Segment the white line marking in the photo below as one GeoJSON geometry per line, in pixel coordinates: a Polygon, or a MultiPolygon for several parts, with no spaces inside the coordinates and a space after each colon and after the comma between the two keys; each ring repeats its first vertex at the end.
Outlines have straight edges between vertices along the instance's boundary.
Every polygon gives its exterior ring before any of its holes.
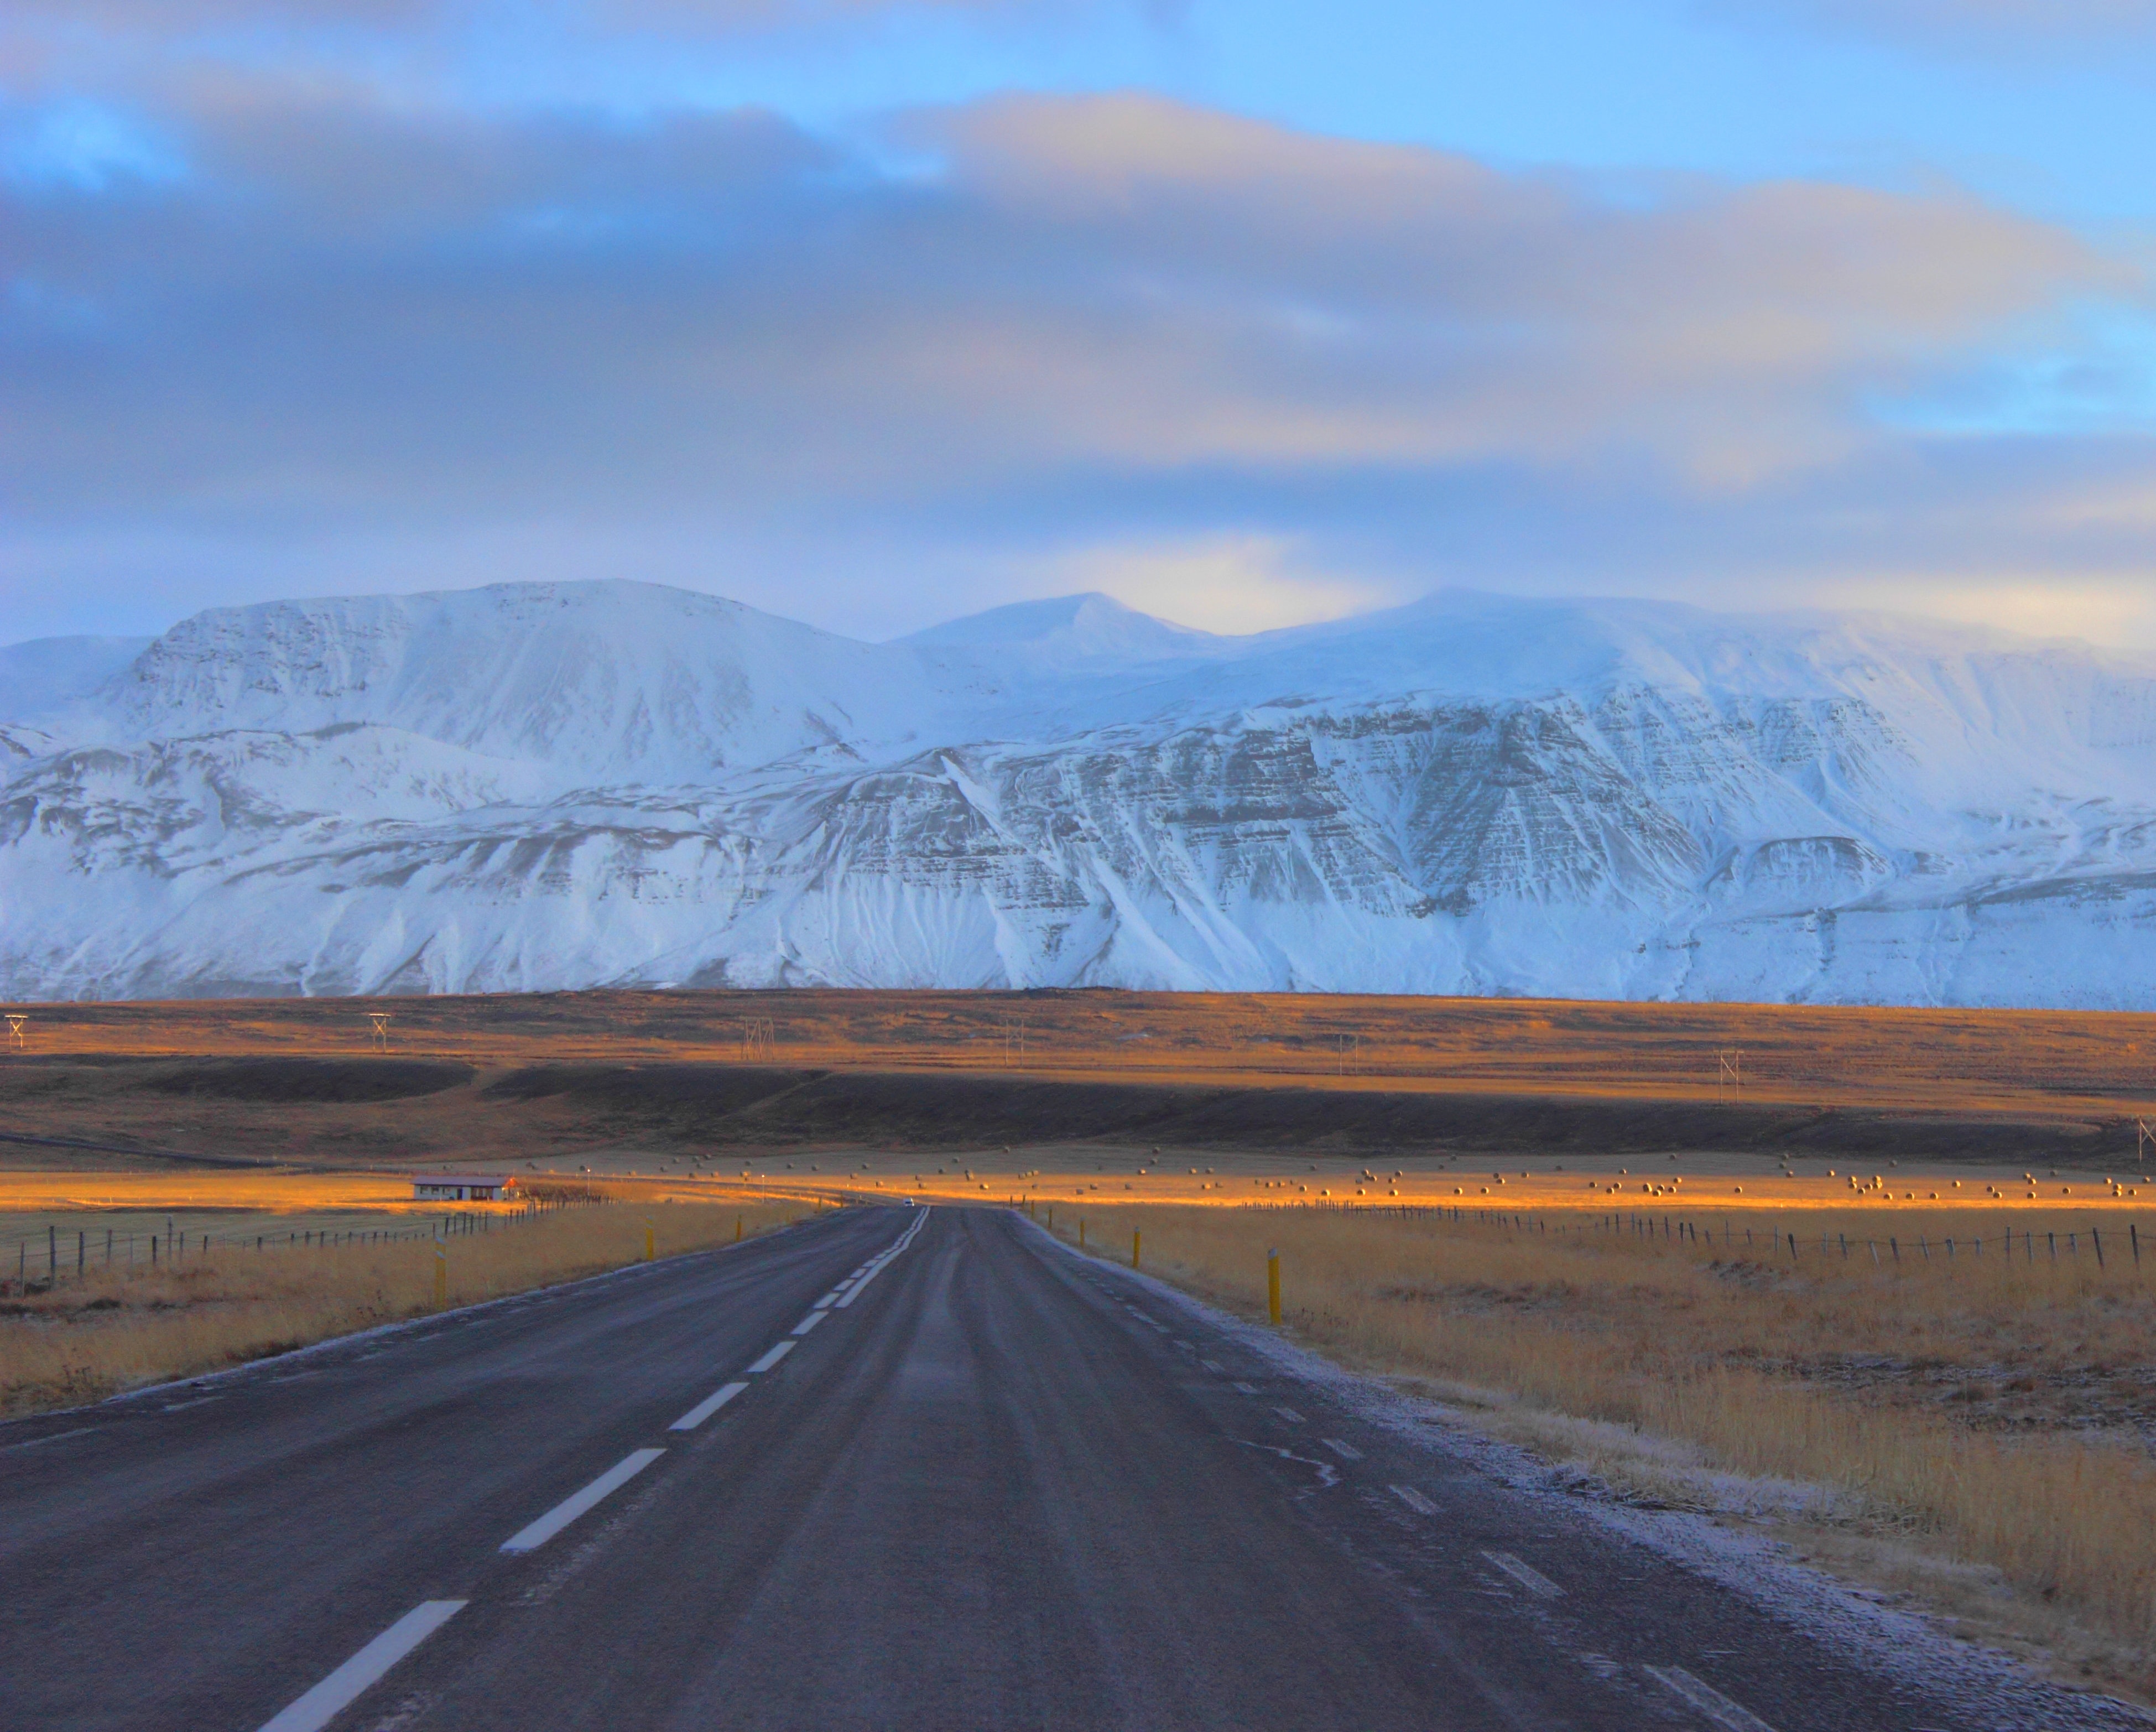
{"type": "Polygon", "coordinates": [[[788,1354],[797,1344],[791,1339],[778,1343],[747,1369],[749,1375],[756,1375],[768,1371],[788,1354]]]}
{"type": "Polygon", "coordinates": [[[1433,1515],[1437,1513],[1435,1505],[1427,1497],[1414,1488],[1394,1484],[1389,1488],[1411,1508],[1420,1514],[1433,1515]]]}
{"type": "Polygon", "coordinates": [[[1246,1382],[1236,1381],[1231,1385],[1238,1391],[1246,1395],[1256,1395],[1259,1392],[1256,1387],[1246,1382]]]}
{"type": "Polygon", "coordinates": [[[1328,1438],[1322,1440],[1325,1446],[1344,1460],[1355,1461],[1362,1459],[1362,1452],[1352,1446],[1339,1440],[1328,1438]]]}
{"type": "Polygon", "coordinates": [[[1219,1363],[1209,1359],[1201,1358],[1200,1363],[1204,1369],[1215,1374],[1221,1374],[1224,1369],[1219,1363]]]}
{"type": "Polygon", "coordinates": [[[670,1431],[685,1431],[694,1430],[725,1405],[746,1390],[748,1386],[745,1382],[732,1381],[723,1385],[711,1396],[684,1415],[670,1426],[670,1431]]]}
{"type": "Polygon", "coordinates": [[[1650,1675],[1728,1732],[1773,1732],[1773,1729],[1750,1712],[1679,1667],[1645,1667],[1650,1675]]]}
{"type": "Polygon", "coordinates": [[[1564,1591],[1515,1555],[1508,1553],[1484,1550],[1481,1555],[1491,1564],[1532,1592],[1543,1598],[1553,1600],[1563,1596],[1564,1591]]]}
{"type": "Polygon", "coordinates": [[[793,1337],[803,1337],[829,1317],[829,1310],[811,1310],[791,1332],[793,1337]]]}
{"type": "Polygon", "coordinates": [[[265,1723],[259,1732],[317,1732],[469,1602],[459,1600],[425,1601],[392,1625],[328,1676],[265,1723]]]}
{"type": "Polygon", "coordinates": [[[930,1211],[924,1210],[906,1231],[891,1246],[866,1264],[850,1290],[835,1302],[834,1308],[847,1308],[891,1260],[908,1247],[925,1224],[930,1211]]]}
{"type": "Polygon", "coordinates": [[[835,1288],[816,1301],[812,1309],[820,1311],[830,1307],[839,1297],[843,1288],[835,1288]]]}
{"type": "Polygon", "coordinates": [[[665,1453],[662,1449],[648,1448],[634,1451],[601,1476],[517,1533],[499,1548],[503,1553],[520,1555],[536,1550],[665,1453]]]}
{"type": "Polygon", "coordinates": [[[1299,1425],[1306,1422],[1304,1416],[1291,1407],[1281,1406],[1275,1406],[1273,1411],[1288,1422],[1299,1425]]]}

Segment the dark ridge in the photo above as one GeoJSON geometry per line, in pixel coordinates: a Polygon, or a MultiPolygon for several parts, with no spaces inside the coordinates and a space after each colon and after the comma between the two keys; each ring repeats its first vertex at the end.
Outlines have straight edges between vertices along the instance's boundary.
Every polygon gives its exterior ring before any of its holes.
{"type": "Polygon", "coordinates": [[[2130,1118],[2029,1121],[1731,1102],[1102,1082],[947,1073],[892,1073],[673,1065],[644,1067],[589,1065],[538,1067],[501,1079],[488,1092],[507,1099],[556,1098],[566,1105],[627,1116],[697,1146],[830,1144],[963,1149],[1043,1141],[1149,1144],[1319,1154],[1468,1153],[1518,1157],[1722,1151],[1820,1158],[2132,1164],[2136,1139],[2130,1118]]]}
{"type": "Polygon", "coordinates": [[[483,1092],[489,1098],[519,1102],[566,1097],[577,1106],[651,1117],[673,1117],[685,1108],[695,1113],[732,1114],[824,1076],[826,1072],[737,1066],[661,1063],[644,1066],[562,1064],[534,1066],[514,1072],[490,1083],[483,1092]]]}
{"type": "Polygon", "coordinates": [[[454,1061],[392,1058],[330,1059],[273,1056],[191,1062],[156,1073],[136,1086],[149,1092],[212,1099],[265,1102],[362,1104],[422,1097],[468,1085],[477,1073],[470,1065],[454,1061]]]}

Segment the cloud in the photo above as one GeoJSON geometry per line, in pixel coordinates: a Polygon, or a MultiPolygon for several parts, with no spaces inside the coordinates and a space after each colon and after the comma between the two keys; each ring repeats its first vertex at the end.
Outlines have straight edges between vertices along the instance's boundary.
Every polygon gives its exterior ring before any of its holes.
{"type": "Polygon", "coordinates": [[[1777,17],[1841,31],[1997,51],[2036,45],[2055,48],[2080,48],[2120,41],[2156,40],[2156,0],[1704,0],[1710,15],[1777,17]]]}
{"type": "Polygon", "coordinates": [[[1056,553],[1028,576],[1029,585],[1048,595],[1100,591],[1143,612],[1185,625],[1229,635],[1250,634],[1317,620],[1345,617],[1411,599],[1414,592],[1355,573],[1342,574],[1310,568],[1296,545],[1279,537],[1230,533],[1173,539],[1116,542],[1056,553]]]}
{"type": "MultiPolygon", "coordinates": [[[[1670,182],[1618,199],[1585,179],[1504,172],[1456,155],[1319,137],[1148,98],[1015,99],[906,117],[886,152],[855,152],[752,110],[639,124],[400,105],[329,85],[264,86],[227,78],[198,84],[155,127],[178,141],[185,176],[154,184],[0,188],[0,223],[14,237],[0,344],[0,473],[39,583],[172,560],[333,566],[323,548],[370,549],[339,586],[499,577],[474,548],[519,547],[529,566],[633,546],[655,568],[837,613],[858,573],[1126,563],[1130,600],[1170,579],[1216,610],[1236,583],[1276,614],[1444,573],[1554,581],[1576,573],[1845,569],[1860,534],[1876,534],[1904,570],[2019,541],[2004,515],[2060,509],[2026,475],[1989,473],[1982,436],[1930,440],[1876,412],[1991,368],[2001,345],[2052,341],[2091,301],[2138,305],[2140,279],[2074,236],[1951,193],[1897,196],[1825,183],[1670,182]],[[753,547],[765,565],[722,568],[721,555],[753,547]]],[[[2107,573],[2147,533],[2115,527],[2046,533],[2107,573]]],[[[2115,442],[2118,497],[2148,472],[2130,438],[2115,442]]]]}
{"type": "Polygon", "coordinates": [[[233,31],[266,31],[301,36],[317,32],[408,33],[487,19],[508,19],[526,26],[542,22],[597,30],[653,29],[687,34],[726,33],[861,22],[896,13],[1040,17],[1099,8],[1100,0],[577,0],[535,19],[532,8],[512,0],[12,0],[14,27],[60,27],[74,36],[113,35],[170,39],[233,31]]]}

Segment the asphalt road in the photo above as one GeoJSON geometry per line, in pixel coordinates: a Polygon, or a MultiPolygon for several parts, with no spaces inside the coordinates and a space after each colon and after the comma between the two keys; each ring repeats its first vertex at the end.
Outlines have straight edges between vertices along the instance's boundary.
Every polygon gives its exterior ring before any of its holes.
{"type": "Polygon", "coordinates": [[[1082,1261],[1001,1210],[862,1208],[755,1241],[280,1361],[207,1385],[0,1427],[0,1728],[305,1730],[777,1728],[1744,1729],[1917,1729],[1977,1724],[1955,1704],[1924,1699],[1656,1554],[1371,1423],[1111,1267],[1082,1261]]]}

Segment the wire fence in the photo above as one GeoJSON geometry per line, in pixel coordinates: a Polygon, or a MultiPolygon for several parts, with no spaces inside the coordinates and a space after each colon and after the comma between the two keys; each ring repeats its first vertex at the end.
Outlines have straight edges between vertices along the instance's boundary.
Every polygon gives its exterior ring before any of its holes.
{"type": "Polygon", "coordinates": [[[1978,1266],[1987,1253],[2024,1264],[2077,1262],[2086,1255],[2100,1272],[2117,1264],[2138,1270],[2143,1257],[2137,1223],[2130,1220],[2112,1228],[2112,1251],[2107,1259],[2102,1229],[2091,1222],[2066,1228],[2005,1226],[1995,1236],[1983,1231],[1938,1235],[1922,1228],[1912,1235],[1855,1235],[1832,1226],[1799,1233],[1784,1221],[1739,1225],[1732,1215],[1701,1224],[1690,1216],[1635,1211],[1590,1213],[1582,1219],[1552,1221],[1546,1215],[1440,1205],[1365,1204],[1317,1200],[1278,1203],[1253,1200],[1237,1205],[1245,1210],[1309,1215],[1326,1214],[1488,1226],[1511,1233],[1579,1241],[1626,1238],[1645,1244],[1661,1243],[1800,1267],[1813,1258],[1849,1262],[1866,1257],[1874,1267],[1978,1266]]]}
{"type": "Polygon", "coordinates": [[[173,1219],[162,1233],[47,1225],[41,1233],[0,1239],[0,1296],[23,1297],[51,1292],[64,1282],[113,1270],[167,1271],[198,1266],[213,1252],[308,1253],[413,1241],[442,1239],[510,1231],[566,1208],[591,1206],[613,1200],[595,1194],[531,1198],[509,1210],[452,1211],[419,1224],[388,1227],[312,1228],[259,1231],[180,1228],[173,1219]]]}

